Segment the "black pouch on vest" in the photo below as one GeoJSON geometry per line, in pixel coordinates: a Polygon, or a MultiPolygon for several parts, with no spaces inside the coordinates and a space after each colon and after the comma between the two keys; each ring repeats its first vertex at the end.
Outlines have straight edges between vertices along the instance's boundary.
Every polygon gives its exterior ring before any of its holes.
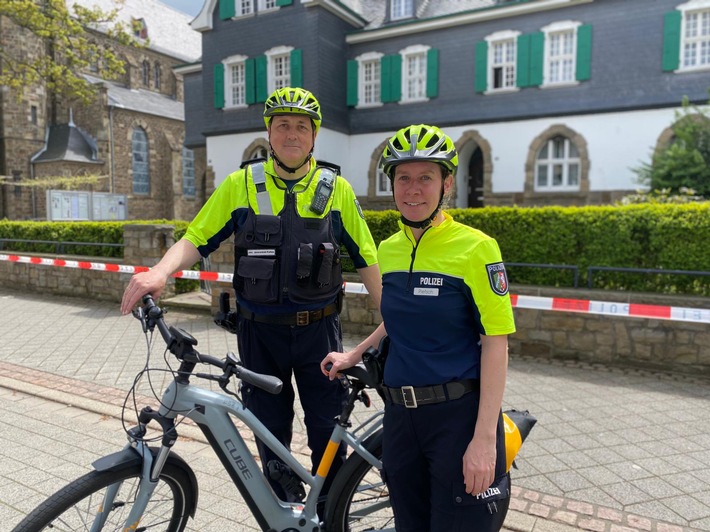
{"type": "Polygon", "coordinates": [[[330,243],[325,242],[319,246],[320,264],[318,269],[317,282],[319,287],[321,287],[329,285],[332,279],[332,275],[334,256],[335,253],[334,246],[330,243]]]}
{"type": "Polygon", "coordinates": [[[313,243],[301,243],[299,246],[296,272],[297,282],[302,285],[308,283],[311,275],[313,264],[313,243]]]}
{"type": "Polygon", "coordinates": [[[246,241],[256,245],[265,247],[276,248],[281,245],[282,239],[281,220],[279,216],[269,215],[255,215],[253,226],[245,231],[245,237],[246,241]]]}
{"type": "Polygon", "coordinates": [[[258,303],[275,303],[278,299],[278,261],[273,259],[250,257],[246,256],[240,258],[237,268],[237,274],[240,279],[241,294],[245,299],[258,303]]]}

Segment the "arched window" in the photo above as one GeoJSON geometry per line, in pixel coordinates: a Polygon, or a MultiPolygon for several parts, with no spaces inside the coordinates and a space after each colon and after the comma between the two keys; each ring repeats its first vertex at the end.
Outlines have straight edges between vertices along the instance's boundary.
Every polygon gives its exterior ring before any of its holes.
{"type": "Polygon", "coordinates": [[[195,197],[196,193],[195,186],[195,164],[194,151],[183,146],[182,154],[183,164],[183,195],[186,197],[195,197]]]}
{"type": "Polygon", "coordinates": [[[580,186],[580,157],[578,149],[570,139],[561,135],[556,135],[545,142],[538,151],[536,161],[534,187],[536,191],[579,190],[580,186]]]}
{"type": "Polygon", "coordinates": [[[133,192],[135,194],[146,195],[150,194],[149,154],[148,138],[146,133],[141,127],[137,127],[133,130],[132,139],[132,160],[133,192]]]}
{"type": "Polygon", "coordinates": [[[150,64],[147,60],[142,62],[142,82],[144,86],[148,87],[150,82],[150,64]]]}
{"type": "Polygon", "coordinates": [[[159,90],[161,87],[161,68],[160,63],[156,62],[154,65],[154,88],[159,90]]]}

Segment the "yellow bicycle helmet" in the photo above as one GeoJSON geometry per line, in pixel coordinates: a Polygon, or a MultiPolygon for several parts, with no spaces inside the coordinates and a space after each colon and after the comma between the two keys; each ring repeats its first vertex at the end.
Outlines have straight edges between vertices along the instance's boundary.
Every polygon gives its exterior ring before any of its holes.
{"type": "Polygon", "coordinates": [[[265,124],[268,129],[271,118],[275,115],[280,114],[304,114],[311,118],[314,125],[314,130],[316,134],[319,130],[322,119],[320,106],[318,101],[310,91],[296,87],[284,87],[274,91],[266,101],[263,115],[265,124]]]}
{"type": "Polygon", "coordinates": [[[380,166],[382,170],[392,180],[394,176],[394,168],[400,163],[425,161],[432,162],[442,165],[450,174],[455,174],[458,164],[458,155],[453,141],[439,127],[420,124],[418,125],[411,125],[401,129],[388,141],[381,158],[380,166]]]}

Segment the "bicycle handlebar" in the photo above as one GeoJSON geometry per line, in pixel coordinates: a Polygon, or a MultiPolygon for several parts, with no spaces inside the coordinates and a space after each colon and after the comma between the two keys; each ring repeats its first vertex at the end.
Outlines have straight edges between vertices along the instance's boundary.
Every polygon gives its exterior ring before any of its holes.
{"type": "Polygon", "coordinates": [[[245,368],[234,354],[230,352],[225,360],[208,355],[199,354],[194,348],[198,341],[184,330],[167,325],[163,316],[163,311],[154,301],[150,293],[142,297],[143,306],[141,310],[147,328],[152,330],[153,326],[157,327],[167,346],[168,350],[176,356],[183,364],[181,374],[187,373],[191,374],[195,364],[200,363],[206,364],[220,368],[225,373],[217,380],[225,379],[225,383],[233,375],[245,382],[273,394],[279,394],[283,385],[281,380],[275,376],[257,373],[245,368]]]}

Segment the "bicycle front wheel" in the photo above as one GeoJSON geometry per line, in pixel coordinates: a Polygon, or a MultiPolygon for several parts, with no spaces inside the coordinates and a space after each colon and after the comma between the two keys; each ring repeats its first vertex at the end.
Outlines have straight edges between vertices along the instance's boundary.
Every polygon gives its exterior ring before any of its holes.
{"type": "MultiPolygon", "coordinates": [[[[380,470],[373,466],[356,453],[352,453],[338,473],[330,489],[326,510],[326,529],[330,532],[347,532],[385,530],[394,531],[394,519],[387,488],[380,470]]],[[[380,430],[369,438],[364,444],[365,448],[379,460],[382,456],[382,431],[380,430]]]]}
{"type": "MultiPolygon", "coordinates": [[[[106,522],[100,530],[111,531],[124,530],[124,525],[136,496],[141,476],[141,467],[140,465],[117,471],[93,471],[72,482],[53,495],[29,514],[12,532],[38,532],[46,530],[57,532],[91,530],[97,514],[97,510],[101,510],[106,490],[109,486],[120,483],[120,487],[108,514],[106,522]]],[[[193,500],[192,486],[186,472],[168,462],[164,467],[157,485],[140,522],[140,530],[172,532],[182,532],[186,526],[189,513],[187,501],[193,500]]]]}

